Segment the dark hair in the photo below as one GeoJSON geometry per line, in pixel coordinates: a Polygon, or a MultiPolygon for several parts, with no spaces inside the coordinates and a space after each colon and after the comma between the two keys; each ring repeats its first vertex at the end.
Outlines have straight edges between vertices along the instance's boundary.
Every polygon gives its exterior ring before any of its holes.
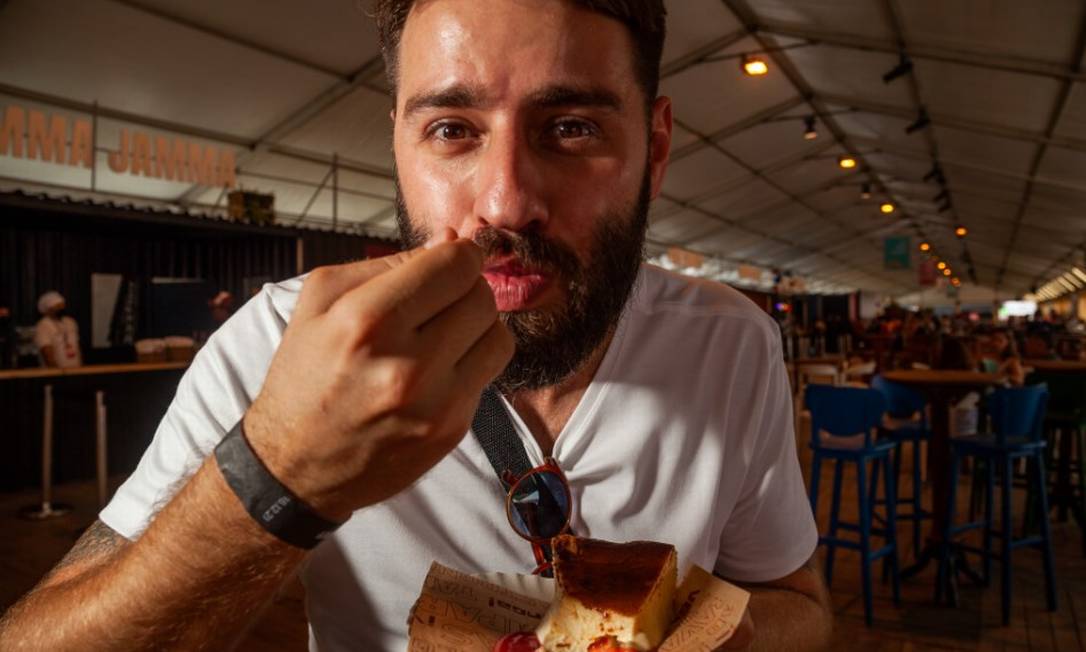
{"type": "Polygon", "coordinates": [[[936,368],[943,370],[962,370],[975,371],[977,365],[974,357],[964,339],[949,337],[944,338],[936,368]]]}
{"type": "MultiPolygon", "coordinates": [[[[657,95],[659,82],[659,71],[666,31],[666,10],[662,0],[571,0],[578,6],[609,16],[624,24],[630,31],[632,37],[637,78],[646,98],[646,106],[650,108],[657,95]]],[[[398,48],[406,19],[416,0],[373,0],[373,15],[377,28],[378,38],[389,82],[395,95],[398,79],[398,48]]]]}

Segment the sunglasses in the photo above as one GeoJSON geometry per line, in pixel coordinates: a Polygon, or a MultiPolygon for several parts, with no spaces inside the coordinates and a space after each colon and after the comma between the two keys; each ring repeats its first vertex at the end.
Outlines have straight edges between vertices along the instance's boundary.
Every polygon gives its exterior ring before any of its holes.
{"type": "Polygon", "coordinates": [[[517,534],[531,543],[537,566],[532,574],[553,578],[551,539],[570,530],[572,498],[568,481],[554,459],[548,456],[542,465],[527,472],[518,478],[507,470],[503,476],[503,480],[509,488],[506,501],[506,513],[511,526],[517,534]]]}

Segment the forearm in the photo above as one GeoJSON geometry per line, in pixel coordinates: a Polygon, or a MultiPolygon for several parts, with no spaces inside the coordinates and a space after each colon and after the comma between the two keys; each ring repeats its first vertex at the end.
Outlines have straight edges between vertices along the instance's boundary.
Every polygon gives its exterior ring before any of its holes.
{"type": "Polygon", "coordinates": [[[304,558],[304,552],[284,544],[262,530],[243,509],[226,484],[213,460],[204,462],[203,466],[158,516],[139,540],[120,551],[114,559],[70,578],[56,577],[13,608],[0,625],[0,650],[229,649],[238,640],[278,588],[304,558]]]}
{"type": "Polygon", "coordinates": [[[753,652],[811,652],[827,649],[832,631],[832,616],[827,603],[804,593],[778,588],[751,588],[749,607],[755,634],[749,650],[753,652]]]}

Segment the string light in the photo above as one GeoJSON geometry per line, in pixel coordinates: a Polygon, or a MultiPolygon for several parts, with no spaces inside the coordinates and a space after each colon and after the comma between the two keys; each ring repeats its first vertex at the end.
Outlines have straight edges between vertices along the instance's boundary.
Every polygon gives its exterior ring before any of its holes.
{"type": "Polygon", "coordinates": [[[943,270],[943,275],[947,277],[951,276],[953,272],[950,268],[947,268],[943,270]]]}
{"type": "Polygon", "coordinates": [[[852,169],[856,167],[857,163],[856,159],[847,155],[843,155],[838,158],[838,162],[839,166],[843,169],[852,169]]]}
{"type": "Polygon", "coordinates": [[[748,76],[763,76],[767,74],[769,70],[767,62],[763,57],[754,55],[744,55],[741,59],[741,70],[748,76]]]}
{"type": "Polygon", "coordinates": [[[960,278],[955,277],[951,279],[951,284],[955,287],[959,287],[961,284],[960,278]]]}
{"type": "Polygon", "coordinates": [[[958,225],[955,230],[955,235],[959,238],[965,238],[968,234],[968,229],[962,225],[958,225]]]}
{"type": "Polygon", "coordinates": [[[946,265],[948,264],[942,261],[939,261],[936,266],[940,270],[946,270],[948,266],[946,265]]]}
{"type": "Polygon", "coordinates": [[[885,214],[890,214],[895,211],[895,207],[891,202],[886,202],[880,205],[880,211],[885,214]]]}
{"type": "Polygon", "coordinates": [[[929,252],[931,249],[931,245],[927,242],[921,242],[919,246],[920,251],[923,252],[929,252]]]}

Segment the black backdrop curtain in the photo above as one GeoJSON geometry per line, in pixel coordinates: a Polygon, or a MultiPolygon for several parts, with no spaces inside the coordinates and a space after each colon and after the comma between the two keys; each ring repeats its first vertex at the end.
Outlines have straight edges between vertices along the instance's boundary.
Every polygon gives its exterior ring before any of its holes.
{"type": "Polygon", "coordinates": [[[69,312],[79,321],[85,355],[90,348],[91,275],[95,273],[118,274],[145,282],[154,277],[204,278],[212,287],[232,292],[238,305],[248,298],[244,291],[256,280],[282,280],[319,265],[346,262],[395,250],[394,243],[361,236],[276,227],[263,227],[113,206],[30,197],[19,194],[0,195],[0,306],[10,307],[15,325],[32,325],[39,317],[35,302],[44,291],[56,289],[67,297],[69,312]],[[299,250],[305,265],[299,270],[299,250]]]}

